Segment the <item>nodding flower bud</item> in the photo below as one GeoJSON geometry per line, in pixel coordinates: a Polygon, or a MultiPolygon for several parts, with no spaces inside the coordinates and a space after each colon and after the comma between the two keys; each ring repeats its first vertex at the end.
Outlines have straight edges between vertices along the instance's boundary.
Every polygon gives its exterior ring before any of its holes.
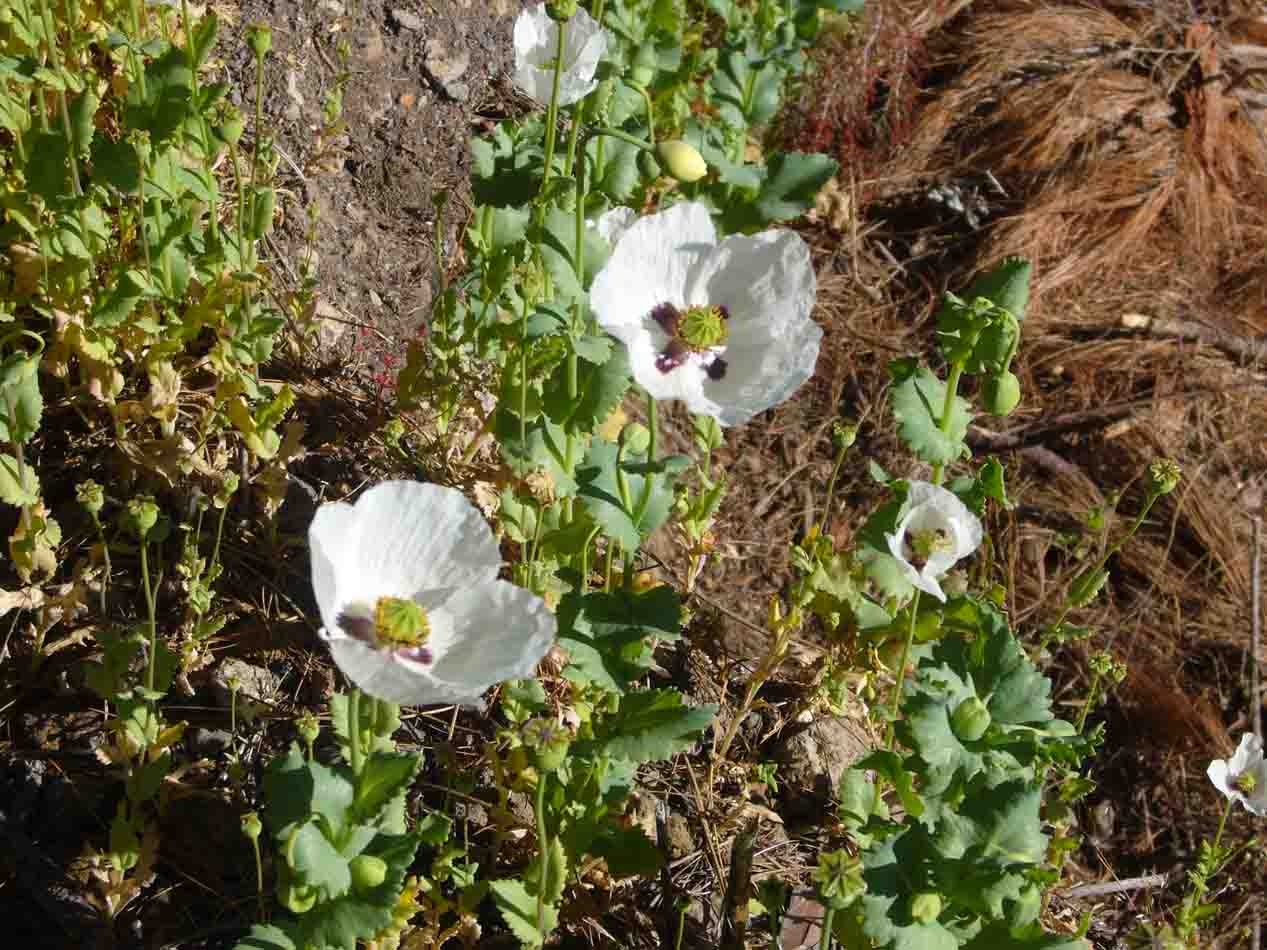
{"type": "Polygon", "coordinates": [[[1168,494],[1174,490],[1181,477],[1181,470],[1176,462],[1170,459],[1160,459],[1151,463],[1148,467],[1148,489],[1150,493],[1158,496],[1168,494]]]}
{"type": "Polygon", "coordinates": [[[257,812],[251,811],[242,816],[241,823],[243,834],[252,841],[257,841],[262,831],[262,824],[257,812]]]}
{"type": "Polygon", "coordinates": [[[1009,370],[1005,370],[998,375],[987,379],[982,389],[984,407],[989,414],[997,416],[1008,416],[1015,410],[1021,399],[1021,389],[1018,377],[1009,370]]]}
{"type": "Polygon", "coordinates": [[[660,142],[656,147],[656,153],[663,165],[674,178],[685,183],[691,183],[699,180],[707,174],[709,168],[702,156],[696,148],[688,143],[678,140],[660,142]]]}
{"type": "Polygon", "coordinates": [[[858,428],[856,424],[837,421],[833,424],[832,433],[833,446],[839,451],[844,451],[853,446],[856,441],[858,433],[858,428]]]}
{"type": "Polygon", "coordinates": [[[921,923],[928,924],[936,920],[941,912],[943,905],[942,897],[934,892],[924,892],[916,894],[912,899],[911,906],[911,915],[913,919],[921,923]]]}
{"type": "Polygon", "coordinates": [[[373,855],[361,854],[351,860],[349,869],[354,892],[361,893],[371,890],[381,885],[386,878],[388,866],[383,859],[373,855]]]}
{"type": "Polygon", "coordinates": [[[547,14],[550,18],[557,22],[565,22],[570,19],[576,14],[577,8],[577,0],[547,0],[545,5],[547,14]]]}

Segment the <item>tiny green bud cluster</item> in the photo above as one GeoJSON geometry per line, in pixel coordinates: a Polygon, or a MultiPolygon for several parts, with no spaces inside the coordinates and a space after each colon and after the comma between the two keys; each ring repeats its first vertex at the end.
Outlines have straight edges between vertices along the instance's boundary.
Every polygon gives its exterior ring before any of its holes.
{"type": "Polygon", "coordinates": [[[844,909],[860,897],[867,890],[860,858],[850,856],[844,849],[834,851],[821,853],[814,875],[820,898],[825,905],[836,910],[844,909]]]}
{"type": "Polygon", "coordinates": [[[93,480],[88,480],[77,485],[76,490],[77,501],[95,519],[104,507],[104,488],[93,480]]]}

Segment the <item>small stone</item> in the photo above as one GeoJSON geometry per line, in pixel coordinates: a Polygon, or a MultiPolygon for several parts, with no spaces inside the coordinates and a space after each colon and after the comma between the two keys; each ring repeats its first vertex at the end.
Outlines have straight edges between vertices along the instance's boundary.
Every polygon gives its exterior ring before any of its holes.
{"type": "Polygon", "coordinates": [[[368,292],[368,295],[373,306],[378,307],[382,307],[383,303],[382,299],[378,293],[371,288],[368,292]]]}
{"type": "Polygon", "coordinates": [[[470,97],[470,90],[468,85],[463,82],[450,83],[443,87],[446,94],[452,99],[457,102],[466,102],[470,97]]]}
{"type": "Polygon", "coordinates": [[[212,676],[212,688],[217,703],[227,710],[232,702],[232,691],[229,686],[230,678],[236,677],[238,684],[238,700],[240,704],[243,699],[271,702],[280,689],[280,677],[268,669],[250,664],[238,658],[230,657],[222,660],[212,676]]]}
{"type": "Polygon", "coordinates": [[[402,29],[412,31],[423,31],[425,24],[421,17],[407,10],[397,8],[391,9],[391,16],[395,23],[402,29]]]}
{"type": "Polygon", "coordinates": [[[341,16],[344,12],[344,5],[338,0],[322,0],[318,5],[320,9],[334,16],[341,16]]]}
{"type": "Polygon", "coordinates": [[[228,730],[195,727],[188,733],[188,740],[191,751],[198,757],[213,758],[224,752],[232,745],[233,735],[228,730]]]}
{"type": "Polygon", "coordinates": [[[816,720],[806,729],[797,732],[781,742],[775,751],[775,758],[780,766],[778,775],[784,802],[794,818],[806,818],[820,813],[831,803],[843,772],[871,751],[871,741],[864,729],[855,721],[846,717],[829,717],[816,720]]]}
{"type": "Polygon", "coordinates": [[[463,49],[452,52],[444,41],[437,37],[433,37],[426,43],[425,65],[428,72],[437,82],[444,86],[454,83],[466,72],[470,64],[470,53],[463,49]]]}

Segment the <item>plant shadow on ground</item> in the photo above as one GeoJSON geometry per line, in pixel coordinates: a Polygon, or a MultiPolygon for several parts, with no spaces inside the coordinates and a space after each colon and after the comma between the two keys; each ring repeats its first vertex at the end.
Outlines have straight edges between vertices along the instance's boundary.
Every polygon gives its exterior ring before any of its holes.
{"type": "MultiPolygon", "coordinates": [[[[1108,734],[1075,868],[1086,881],[1182,868],[1213,830],[1221,803],[1203,778],[1206,761],[1229,750],[1228,733],[1246,729],[1247,530],[1240,515],[1261,505],[1266,467],[1261,373],[1242,345],[1267,331],[1266,148],[1252,131],[1264,118],[1209,81],[1243,11],[1220,7],[1199,24],[1183,10],[1005,3],[917,5],[875,0],[854,34],[829,45],[782,135],[809,148],[836,149],[843,171],[803,233],[815,249],[826,338],[817,376],[796,399],[732,436],[716,456],[734,473],[716,560],[700,583],[701,602],[683,654],[664,656],[663,666],[698,698],[734,697],[767,643],[761,628],[768,597],[789,583],[788,544],[821,517],[841,545],[877,496],[865,465],[901,457],[883,411],[889,359],[932,346],[928,322],[938,295],[1007,252],[1033,255],[1038,279],[1021,358],[1027,401],[1006,432],[980,427],[972,437],[1008,458],[1015,510],[999,516],[997,566],[1022,629],[1048,622],[1086,547],[1103,543],[1080,516],[1122,493],[1110,530],[1121,530],[1140,498],[1133,481],[1150,458],[1167,453],[1182,463],[1188,483],[1118,557],[1107,601],[1075,618],[1097,634],[1052,656],[1060,699],[1075,703],[1085,693],[1089,652],[1110,648],[1133,672],[1102,712],[1108,734]],[[843,470],[834,510],[820,510],[833,463],[829,424],[841,414],[862,420],[861,435],[843,470]],[[1084,94],[1114,91],[1070,109],[1064,76],[1084,94]],[[1177,168],[1216,182],[1207,193],[1173,177],[1177,168]],[[1082,124],[1036,130],[1062,109],[1082,124]],[[1122,324],[1134,312],[1155,318],[1150,326],[1122,324]],[[1158,63],[1145,50],[1174,52],[1158,63]]],[[[297,290],[306,258],[316,273],[315,335],[269,369],[294,385],[308,436],[273,529],[227,537],[222,595],[234,601],[236,618],[219,634],[216,663],[237,656],[274,675],[257,722],[245,728],[243,788],[249,798],[268,757],[291,740],[290,715],[323,707],[334,677],[317,644],[302,540],[317,499],[344,497],[379,477],[442,477],[474,488],[482,473],[437,456],[428,420],[410,420],[401,452],[377,434],[392,412],[391,384],[406,341],[426,324],[435,264],[435,190],[453,191],[442,240],[454,256],[465,217],[469,136],[486,118],[521,108],[506,84],[512,2],[371,3],[243,0],[238,25],[261,19],[274,27],[275,46],[264,101],[280,147],[281,224],[270,247],[281,292],[297,290]],[[342,116],[323,108],[342,84],[342,116]]],[[[208,666],[171,711],[190,723],[189,768],[171,792],[154,883],[107,928],[87,899],[96,871],[75,864],[83,840],[103,841],[120,790],[95,756],[101,718],[74,673],[91,654],[71,644],[12,705],[0,783],[0,824],[13,867],[0,906],[22,946],[216,947],[230,945],[254,912],[253,864],[240,834],[223,735],[230,721],[208,666]]],[[[687,822],[672,864],[676,888],[706,904],[724,889],[724,864],[739,823],[706,811],[686,772],[668,768],[641,778],[687,822]]],[[[768,695],[769,708],[741,730],[737,757],[761,762],[784,717],[814,681],[831,638],[811,632],[768,695]]],[[[474,714],[409,717],[404,727],[428,753],[423,782],[442,782],[443,767],[469,768],[487,724],[474,714]]],[[[644,893],[571,909],[571,932],[601,946],[603,930],[625,929],[629,945],[655,945],[654,927],[637,906],[659,898],[654,881],[644,893]]],[[[71,514],[74,480],[107,468],[111,446],[77,444],[73,417],[42,436],[43,457],[63,459],[64,494],[51,499],[68,530],[88,530],[71,514]]],[[[767,824],[756,873],[803,882],[815,830],[767,824]]],[[[1112,947],[1137,916],[1175,904],[1170,890],[1107,899],[1092,937],[1112,947]]],[[[1267,887],[1262,867],[1237,867],[1224,898],[1229,921],[1267,887]]],[[[254,79],[245,46],[230,36],[224,65],[247,106],[254,79]]],[[[474,836],[487,826],[492,803],[480,799],[478,777],[457,816],[474,836]]],[[[655,549],[669,573],[685,574],[681,550],[667,537],[655,549]]],[[[736,800],[742,781],[723,775],[718,793],[736,800]]],[[[694,925],[687,945],[709,946],[706,928],[694,925]]],[[[425,786],[421,804],[439,805],[444,792],[425,786]]],[[[126,586],[113,593],[119,606],[140,601],[126,586]]],[[[1066,919],[1089,905],[1056,901],[1066,919]]],[[[249,496],[233,514],[252,521],[249,496]]]]}

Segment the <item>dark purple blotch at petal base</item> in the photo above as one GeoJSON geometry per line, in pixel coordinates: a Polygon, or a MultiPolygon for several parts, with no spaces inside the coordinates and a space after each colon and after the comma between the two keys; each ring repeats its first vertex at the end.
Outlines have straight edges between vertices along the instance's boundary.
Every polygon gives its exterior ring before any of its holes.
{"type": "Polygon", "coordinates": [[[713,360],[706,368],[706,372],[710,380],[716,382],[724,378],[726,374],[728,363],[723,359],[719,357],[713,360]]]}
{"type": "Polygon", "coordinates": [[[664,350],[656,356],[655,366],[661,373],[666,374],[679,367],[685,363],[691,351],[679,340],[675,338],[669,341],[664,350]]]}
{"type": "Polygon", "coordinates": [[[661,303],[652,309],[650,316],[670,338],[677,338],[681,315],[677,308],[670,303],[661,303]]]}
{"type": "Polygon", "coordinates": [[[405,659],[425,665],[432,664],[434,657],[432,651],[424,646],[400,648],[394,651],[396,655],[405,659]]]}

